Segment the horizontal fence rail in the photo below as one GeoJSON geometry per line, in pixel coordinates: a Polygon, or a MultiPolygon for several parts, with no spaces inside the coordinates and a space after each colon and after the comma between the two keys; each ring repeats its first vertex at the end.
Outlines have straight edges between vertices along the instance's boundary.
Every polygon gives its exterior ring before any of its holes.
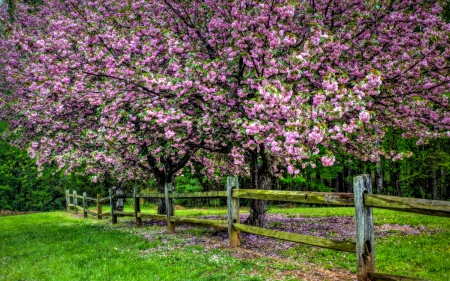
{"type": "Polygon", "coordinates": [[[114,215],[119,216],[129,216],[134,217],[135,215],[135,213],[133,212],[117,211],[114,211],[114,215]]]}
{"type": "Polygon", "coordinates": [[[287,241],[300,243],[319,247],[354,253],[356,252],[356,243],[335,240],[313,236],[272,230],[258,227],[250,226],[242,224],[233,224],[233,227],[240,231],[259,235],[278,239],[287,241]]]}
{"type": "Polygon", "coordinates": [[[154,199],[163,199],[165,198],[164,193],[151,193],[147,194],[140,194],[136,195],[137,198],[154,199]]]}
{"type": "Polygon", "coordinates": [[[111,199],[108,197],[106,197],[99,200],[100,204],[101,203],[107,202],[111,199]]]}
{"type": "Polygon", "coordinates": [[[301,203],[316,204],[346,205],[354,205],[353,193],[341,193],[313,192],[291,191],[265,190],[239,189],[234,191],[232,196],[236,198],[258,199],[265,200],[284,201],[301,203]]]}
{"type": "Polygon", "coordinates": [[[409,198],[372,194],[370,175],[354,177],[354,193],[313,192],[268,190],[240,189],[237,178],[228,178],[226,191],[218,191],[183,193],[176,193],[172,184],[166,184],[164,193],[155,193],[141,194],[135,189],[133,194],[125,194],[115,195],[111,190],[108,197],[101,198],[99,193],[96,198],[77,195],[75,190],[72,195],[66,190],[66,203],[67,211],[76,213],[83,211],[85,217],[89,214],[101,219],[105,217],[111,217],[113,223],[117,223],[117,217],[135,217],[137,226],[141,225],[143,219],[149,219],[167,221],[168,233],[175,233],[175,224],[185,224],[224,229],[228,229],[230,247],[239,247],[239,233],[242,232],[269,237],[277,239],[347,252],[356,253],[358,281],[381,280],[407,280],[416,281],[422,279],[393,275],[375,273],[375,249],[372,211],[373,207],[392,210],[437,216],[450,217],[450,202],[444,201],[409,198]],[[321,204],[343,206],[355,206],[356,242],[342,241],[319,237],[275,230],[241,224],[239,213],[239,199],[252,199],[282,201],[312,204],[321,204]],[[188,199],[190,198],[227,198],[228,213],[227,220],[215,220],[178,216],[174,216],[173,199],[188,199]],[[141,212],[140,201],[145,199],[165,199],[167,214],[151,214],[141,212]],[[117,199],[125,199],[132,198],[134,202],[134,211],[117,211],[115,204],[117,199]],[[87,206],[87,201],[97,203],[97,212],[90,210],[87,206]],[[102,212],[102,204],[110,204],[111,212],[102,212]],[[78,199],[82,200],[82,204],[78,204],[78,199]]]}
{"type": "Polygon", "coordinates": [[[385,274],[375,273],[370,273],[368,274],[371,281],[427,281],[425,280],[416,278],[401,276],[385,274]]]}
{"type": "Polygon", "coordinates": [[[211,191],[207,192],[201,192],[181,193],[174,193],[169,195],[169,197],[174,199],[191,198],[226,198],[227,196],[227,192],[225,191],[211,191]]]}
{"type": "Polygon", "coordinates": [[[86,212],[91,215],[96,216],[97,216],[97,213],[93,212],[94,211],[87,210],[86,212]]]}
{"type": "Polygon", "coordinates": [[[228,224],[227,220],[220,220],[200,219],[192,218],[188,217],[172,216],[170,218],[171,222],[175,223],[192,224],[202,226],[227,229],[228,228],[228,224]]]}
{"type": "Polygon", "coordinates": [[[393,210],[407,212],[430,215],[437,216],[450,217],[450,202],[448,201],[431,200],[423,199],[409,198],[390,196],[383,195],[365,194],[364,197],[364,202],[366,206],[374,207],[393,210]]]}
{"type": "Polygon", "coordinates": [[[140,218],[144,218],[158,220],[162,221],[166,220],[167,216],[165,215],[155,214],[151,214],[139,213],[138,216],[140,218]]]}

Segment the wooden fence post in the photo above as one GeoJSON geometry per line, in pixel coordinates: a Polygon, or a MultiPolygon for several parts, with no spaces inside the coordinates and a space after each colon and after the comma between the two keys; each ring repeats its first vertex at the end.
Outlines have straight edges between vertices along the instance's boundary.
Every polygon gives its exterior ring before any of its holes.
{"type": "Polygon", "coordinates": [[[174,210],[172,210],[173,203],[173,199],[170,198],[170,194],[172,193],[173,189],[173,184],[171,183],[166,183],[165,186],[165,197],[166,211],[167,217],[168,233],[170,234],[174,234],[175,232],[175,224],[170,221],[170,217],[173,212],[174,215],[174,210]]]}
{"type": "Polygon", "coordinates": [[[233,226],[233,223],[240,223],[239,206],[239,198],[233,198],[232,193],[233,189],[239,189],[239,183],[237,177],[227,177],[227,196],[228,218],[228,224],[229,244],[231,248],[239,247],[240,244],[239,233],[233,226]]]}
{"type": "Polygon", "coordinates": [[[83,217],[86,218],[87,218],[87,205],[86,196],[87,196],[86,192],[83,192],[83,217]]]}
{"type": "Polygon", "coordinates": [[[112,224],[116,224],[117,222],[117,217],[114,213],[114,205],[113,194],[112,189],[109,189],[110,201],[111,212],[112,224]]]}
{"type": "Polygon", "coordinates": [[[77,197],[77,193],[74,189],[73,193],[74,211],[75,214],[78,214],[77,203],[77,199],[76,195],[77,197]]]}
{"type": "Polygon", "coordinates": [[[102,218],[102,202],[100,202],[101,196],[101,194],[97,194],[97,216],[98,220],[101,220],[102,218]]]}
{"type": "Polygon", "coordinates": [[[68,190],[66,190],[66,208],[67,212],[70,212],[70,205],[69,207],[70,201],[70,191],[68,190]]]}
{"type": "Polygon", "coordinates": [[[135,186],[133,195],[134,199],[134,205],[135,219],[137,227],[142,225],[142,219],[137,215],[141,212],[140,207],[140,198],[136,195],[138,195],[138,191],[136,187],[135,186]]]}
{"type": "Polygon", "coordinates": [[[367,174],[359,176],[355,177],[353,182],[354,190],[355,217],[356,221],[356,251],[357,273],[357,281],[369,281],[370,279],[368,275],[369,272],[375,273],[375,256],[374,233],[373,219],[372,212],[372,207],[364,207],[364,193],[372,194],[371,176],[367,174]]]}

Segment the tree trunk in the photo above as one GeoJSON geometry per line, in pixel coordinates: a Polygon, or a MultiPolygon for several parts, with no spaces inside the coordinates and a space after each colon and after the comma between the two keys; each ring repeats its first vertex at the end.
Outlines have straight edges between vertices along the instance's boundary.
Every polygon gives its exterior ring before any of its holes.
{"type": "Polygon", "coordinates": [[[332,178],[332,185],[334,192],[339,192],[339,182],[338,178],[334,178],[333,180],[332,178]]]}
{"type": "Polygon", "coordinates": [[[353,193],[353,184],[352,171],[350,167],[348,166],[344,166],[344,176],[346,184],[346,191],[349,193],[353,193]]]}
{"type": "Polygon", "coordinates": [[[435,167],[432,167],[432,170],[431,177],[432,175],[431,182],[432,196],[432,200],[437,200],[437,192],[438,194],[437,185],[437,175],[435,167]]]}
{"type": "Polygon", "coordinates": [[[345,185],[344,174],[340,172],[338,175],[338,192],[344,192],[345,190],[345,185]]]}
{"type": "Polygon", "coordinates": [[[372,184],[373,186],[376,182],[376,172],[375,171],[371,171],[371,175],[370,173],[371,176],[370,176],[372,184]]]}
{"type": "Polygon", "coordinates": [[[446,194],[446,198],[444,198],[442,199],[446,200],[450,199],[450,183],[446,182],[445,182],[445,178],[444,177],[443,183],[447,183],[446,184],[446,190],[447,190],[446,194]]]}
{"type": "MultiPolygon", "coordinates": [[[[165,184],[173,182],[173,178],[172,181],[170,181],[166,182],[165,176],[157,179],[158,191],[160,193],[164,193],[165,191],[165,184]]],[[[166,214],[166,205],[164,197],[163,199],[158,199],[157,204],[158,208],[157,210],[157,214],[166,214]]],[[[173,216],[174,204],[172,199],[172,203],[173,205],[171,209],[171,214],[169,215],[173,216]]],[[[173,188],[175,187],[172,184],[173,188]]]]}
{"type": "MultiPolygon", "coordinates": [[[[204,192],[208,192],[214,190],[214,188],[210,182],[208,181],[204,181],[206,182],[199,181],[201,186],[202,186],[202,191],[204,192]]],[[[210,206],[211,204],[211,198],[199,198],[197,202],[199,201],[201,206],[210,206]]]]}
{"type": "Polygon", "coordinates": [[[394,196],[402,196],[402,192],[401,191],[399,182],[400,178],[400,170],[399,163],[396,161],[391,163],[390,170],[391,177],[391,182],[393,189],[394,196]]]}
{"type": "MultiPolygon", "coordinates": [[[[257,189],[266,190],[271,189],[272,185],[273,178],[272,171],[272,164],[265,154],[264,146],[261,145],[259,151],[253,150],[248,150],[247,153],[248,159],[250,163],[251,179],[251,189],[257,189]]],[[[267,211],[268,200],[258,200],[250,199],[249,201],[250,213],[248,219],[244,222],[245,224],[260,227],[265,227],[265,218],[267,211]]]]}
{"type": "Polygon", "coordinates": [[[377,194],[381,194],[383,190],[383,172],[381,168],[381,163],[379,160],[376,164],[376,168],[375,179],[377,194]]]}
{"type": "MultiPolygon", "coordinates": [[[[261,227],[265,227],[265,218],[267,211],[268,200],[255,200],[251,199],[249,201],[250,213],[248,218],[245,222],[245,224],[261,227]]],[[[258,189],[266,190],[271,189],[272,183],[272,177],[269,173],[266,173],[258,175],[259,179],[259,184],[258,189]]]]}
{"type": "Polygon", "coordinates": [[[398,173],[394,170],[391,174],[391,180],[393,188],[394,194],[392,195],[397,196],[401,196],[401,193],[399,188],[398,179],[398,173]]]}
{"type": "MultiPolygon", "coordinates": [[[[140,164],[141,168],[149,169],[152,173],[156,180],[158,191],[160,193],[165,193],[165,185],[174,182],[175,175],[178,171],[184,167],[189,160],[192,154],[187,153],[182,157],[175,160],[170,157],[161,157],[160,161],[164,168],[160,169],[158,166],[158,160],[150,154],[146,155],[148,166],[140,164]]],[[[165,199],[158,199],[158,207],[157,214],[166,214],[165,199]]],[[[141,148],[143,152],[144,151],[148,151],[148,147],[144,144],[141,148]]],[[[191,152],[195,154],[195,151],[191,152]]],[[[175,210],[172,207],[171,210],[175,210]]]]}

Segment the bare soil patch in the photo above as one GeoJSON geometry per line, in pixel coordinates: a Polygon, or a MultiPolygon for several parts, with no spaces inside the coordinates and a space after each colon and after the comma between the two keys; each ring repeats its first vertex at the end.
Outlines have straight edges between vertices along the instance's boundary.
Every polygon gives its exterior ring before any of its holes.
{"type": "Polygon", "coordinates": [[[6,210],[0,210],[0,216],[9,216],[16,215],[29,214],[34,212],[21,212],[6,210]]]}

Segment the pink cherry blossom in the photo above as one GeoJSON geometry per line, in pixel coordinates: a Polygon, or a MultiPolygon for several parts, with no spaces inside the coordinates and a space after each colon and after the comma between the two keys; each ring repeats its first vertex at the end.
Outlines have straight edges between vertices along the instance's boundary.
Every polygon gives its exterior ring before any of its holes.
{"type": "Polygon", "coordinates": [[[5,5],[1,6],[0,17],[2,28],[8,31],[0,40],[1,83],[9,90],[0,92],[0,119],[10,122],[11,130],[19,136],[18,145],[29,146],[29,151],[42,164],[58,157],[59,165],[71,168],[87,165],[87,172],[101,176],[106,170],[121,178],[142,178],[151,173],[161,186],[170,181],[191,159],[203,163],[205,174],[217,177],[218,166],[223,174],[247,173],[262,163],[266,174],[285,169],[295,173],[295,167],[333,164],[333,152],[342,151],[368,161],[383,156],[399,160],[398,152],[391,154],[375,144],[382,142],[386,129],[398,129],[422,142],[449,134],[450,127],[447,94],[450,90],[450,51],[449,26],[439,15],[440,3],[416,0],[392,1],[388,5],[371,1],[299,1],[293,4],[288,1],[226,1],[222,0],[180,1],[107,1],[62,1],[47,0],[36,10],[18,2],[16,19],[10,22],[5,5]]]}
{"type": "Polygon", "coordinates": [[[322,158],[321,156],[321,161],[324,167],[325,166],[331,166],[333,165],[335,161],[335,157],[333,156],[329,157],[327,156],[323,156],[322,158]]]}

